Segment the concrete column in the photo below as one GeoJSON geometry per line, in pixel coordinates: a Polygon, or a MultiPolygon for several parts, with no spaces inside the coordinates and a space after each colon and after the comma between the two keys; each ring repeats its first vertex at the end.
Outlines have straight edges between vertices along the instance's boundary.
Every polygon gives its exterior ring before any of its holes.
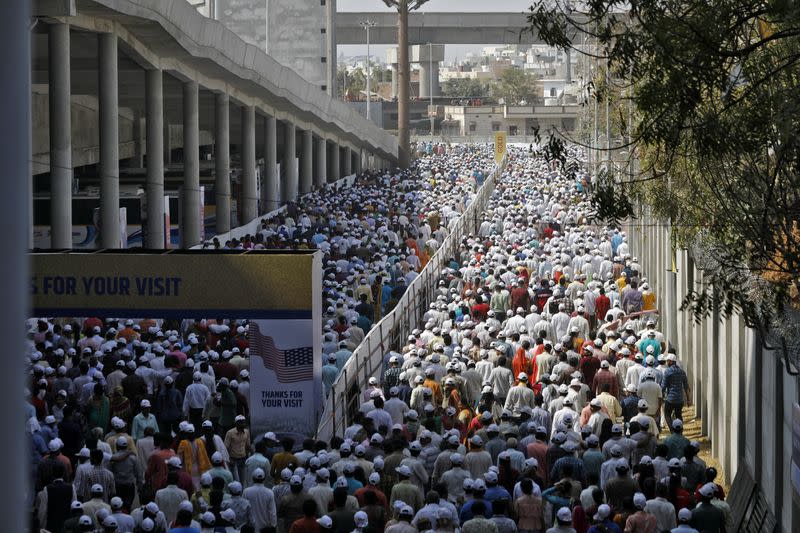
{"type": "Polygon", "coordinates": [[[242,220],[245,224],[258,216],[256,186],[255,129],[255,106],[244,106],[242,109],[242,165],[243,169],[242,182],[242,220]]]}
{"type": "Polygon", "coordinates": [[[145,247],[152,249],[163,249],[165,245],[164,232],[164,157],[163,81],[162,70],[146,70],[146,158],[147,166],[146,189],[147,206],[146,233],[145,247]]]}
{"type": "Polygon", "coordinates": [[[102,248],[120,248],[119,183],[119,123],[117,37],[114,33],[102,33],[98,35],[99,47],[99,139],[100,159],[99,163],[100,177],[100,244],[102,248]]]}
{"type": "Polygon", "coordinates": [[[216,93],[215,98],[215,133],[214,137],[215,147],[215,192],[216,214],[216,232],[221,235],[231,230],[231,195],[230,172],[230,146],[229,97],[227,93],[216,93]]]}
{"type": "Polygon", "coordinates": [[[264,204],[262,208],[265,212],[269,212],[275,209],[279,206],[278,189],[278,178],[276,170],[277,162],[277,148],[276,117],[267,115],[265,123],[265,168],[264,199],[264,204]]]}
{"type": "Polygon", "coordinates": [[[199,161],[199,112],[198,108],[199,90],[197,82],[193,81],[183,82],[183,147],[184,169],[183,200],[181,207],[181,248],[189,248],[201,242],[202,236],[200,205],[199,161]]]}
{"type": "Polygon", "coordinates": [[[51,185],[51,248],[72,248],[72,182],[73,176],[71,134],[70,46],[70,29],[68,24],[58,23],[49,26],[49,137],[51,185]]]}
{"type": "Polygon", "coordinates": [[[163,140],[164,144],[163,149],[164,165],[168,166],[172,164],[172,147],[171,128],[167,118],[164,125],[163,140]]]}
{"type": "Polygon", "coordinates": [[[311,191],[313,175],[313,132],[310,130],[304,130],[302,134],[302,146],[300,177],[300,195],[305,194],[311,191]]]}
{"type": "Polygon", "coordinates": [[[327,143],[325,138],[321,137],[317,139],[316,151],[314,163],[315,168],[314,179],[314,187],[321,187],[325,185],[327,178],[327,152],[326,148],[327,143]]]}
{"type": "Polygon", "coordinates": [[[398,63],[392,63],[391,66],[392,79],[391,82],[391,98],[397,98],[398,90],[398,63]]]}
{"type": "MultiPolygon", "coordinates": [[[[0,323],[0,335],[4,340],[4,348],[10,353],[21,354],[27,345],[20,323],[30,315],[29,301],[30,287],[29,259],[26,253],[32,225],[26,230],[31,199],[28,192],[31,182],[31,59],[30,2],[26,0],[8,0],[3,3],[3,16],[0,20],[0,49],[9,51],[4,62],[4,76],[0,84],[0,91],[3,96],[0,107],[4,127],[8,133],[0,146],[0,159],[7,177],[0,200],[0,227],[5,228],[0,237],[0,247],[3,252],[3,275],[0,281],[0,290],[3,296],[2,319],[0,323]]],[[[23,531],[27,529],[30,516],[25,510],[30,508],[30,472],[26,458],[30,449],[26,438],[5,438],[0,441],[0,454],[5,480],[13,489],[2,499],[1,506],[6,531],[23,531]]],[[[23,388],[28,374],[21,357],[12,357],[4,362],[0,390],[3,404],[8,407],[3,419],[9,426],[20,428],[25,422],[23,415],[23,388]]]]}
{"type": "Polygon", "coordinates": [[[348,146],[344,146],[344,175],[349,177],[352,173],[352,149],[348,146]]]}
{"type": "Polygon", "coordinates": [[[142,145],[143,138],[142,125],[142,115],[139,109],[135,109],[134,112],[133,128],[134,146],[134,154],[132,164],[135,168],[144,168],[144,151],[142,145]]]}
{"type": "Polygon", "coordinates": [[[419,84],[419,96],[421,99],[430,98],[432,89],[434,97],[440,96],[439,75],[439,61],[434,61],[430,62],[426,61],[419,62],[420,67],[419,84]],[[433,84],[431,88],[431,83],[433,84]]]}
{"type": "Polygon", "coordinates": [[[330,171],[329,176],[330,181],[338,181],[341,177],[340,150],[340,146],[337,142],[333,141],[331,144],[331,167],[330,171]]]}
{"type": "Polygon", "coordinates": [[[292,122],[286,119],[285,124],[285,131],[284,150],[282,164],[281,197],[281,202],[286,202],[296,199],[298,187],[298,179],[296,161],[296,125],[292,122]]]}

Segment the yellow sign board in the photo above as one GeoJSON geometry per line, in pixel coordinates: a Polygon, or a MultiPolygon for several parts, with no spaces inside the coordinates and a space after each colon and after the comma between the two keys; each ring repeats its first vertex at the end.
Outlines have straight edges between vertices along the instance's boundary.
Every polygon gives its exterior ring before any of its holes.
{"type": "Polygon", "coordinates": [[[495,155],[495,159],[496,163],[500,163],[506,155],[507,141],[507,136],[506,132],[499,131],[494,133],[495,155]]]}
{"type": "Polygon", "coordinates": [[[276,253],[267,251],[233,252],[204,252],[130,253],[31,253],[32,273],[30,288],[34,316],[97,316],[174,318],[213,317],[271,318],[278,317],[311,318],[315,300],[319,299],[319,286],[321,253],[276,253]]]}

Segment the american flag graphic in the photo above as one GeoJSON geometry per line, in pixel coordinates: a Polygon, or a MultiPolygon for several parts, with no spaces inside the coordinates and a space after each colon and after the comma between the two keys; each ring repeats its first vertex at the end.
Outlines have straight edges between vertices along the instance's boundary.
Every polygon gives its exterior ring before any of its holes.
{"type": "Polygon", "coordinates": [[[248,334],[251,358],[257,357],[261,359],[265,367],[275,373],[279,382],[284,383],[292,383],[313,379],[313,347],[305,347],[283,350],[277,348],[272,337],[261,334],[260,330],[257,324],[250,322],[248,334]]]}

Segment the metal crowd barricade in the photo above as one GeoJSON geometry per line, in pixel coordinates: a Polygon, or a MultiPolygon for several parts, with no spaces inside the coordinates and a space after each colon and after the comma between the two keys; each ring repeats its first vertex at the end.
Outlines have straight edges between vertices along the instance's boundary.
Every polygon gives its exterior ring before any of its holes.
{"type": "Polygon", "coordinates": [[[459,217],[448,235],[417,278],[413,280],[392,311],[388,313],[366,334],[364,339],[356,348],[337,378],[324,402],[324,411],[318,426],[316,438],[328,441],[335,435],[341,436],[359,407],[361,394],[371,376],[382,377],[385,355],[390,351],[400,349],[410,333],[421,321],[435,292],[437,283],[443,268],[454,255],[466,235],[476,232],[484,209],[506,165],[506,160],[497,165],[459,217]]]}

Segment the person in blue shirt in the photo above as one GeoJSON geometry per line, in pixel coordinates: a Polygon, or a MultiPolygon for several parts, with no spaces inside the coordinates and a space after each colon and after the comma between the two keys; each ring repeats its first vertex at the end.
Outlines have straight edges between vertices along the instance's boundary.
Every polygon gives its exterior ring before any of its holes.
{"type": "Polygon", "coordinates": [[[551,504],[554,508],[559,509],[563,507],[569,508],[572,488],[570,483],[567,481],[559,481],[558,483],[542,492],[542,498],[551,504]]]}
{"type": "Polygon", "coordinates": [[[656,333],[655,330],[649,330],[645,339],[640,342],[640,346],[639,348],[642,353],[647,353],[647,347],[652,345],[653,349],[652,355],[657,359],[661,352],[661,344],[655,337],[656,333]]]}
{"type": "Polygon", "coordinates": [[[337,360],[337,356],[334,354],[328,354],[326,363],[322,368],[322,380],[325,396],[327,397],[339,373],[339,369],[336,364],[337,360]]]}
{"type": "Polygon", "coordinates": [[[486,489],[486,485],[484,481],[480,479],[474,481],[473,490],[473,499],[466,501],[462,508],[459,515],[460,522],[463,524],[474,517],[473,508],[477,502],[481,502],[484,510],[484,517],[488,519],[492,517],[491,503],[485,499],[486,489]]]}
{"type": "Polygon", "coordinates": [[[504,498],[510,501],[511,500],[511,496],[507,490],[502,486],[498,485],[498,475],[493,471],[488,471],[484,476],[487,486],[485,494],[485,499],[491,502],[504,498]]]}

